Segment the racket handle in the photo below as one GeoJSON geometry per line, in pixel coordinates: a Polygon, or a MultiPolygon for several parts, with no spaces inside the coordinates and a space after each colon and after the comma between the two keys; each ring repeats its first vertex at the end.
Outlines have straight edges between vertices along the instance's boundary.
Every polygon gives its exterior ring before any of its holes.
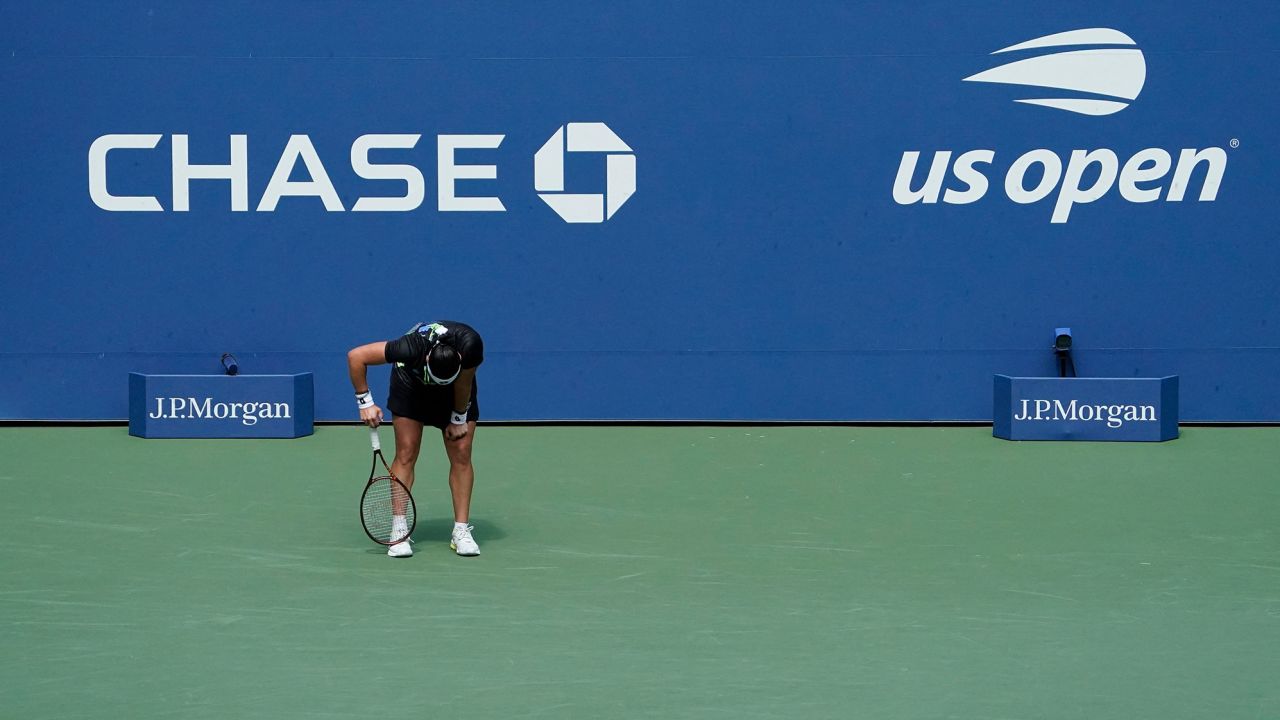
{"type": "Polygon", "coordinates": [[[381,447],[379,436],[376,428],[370,428],[370,433],[372,449],[376,451],[380,451],[381,447]]]}

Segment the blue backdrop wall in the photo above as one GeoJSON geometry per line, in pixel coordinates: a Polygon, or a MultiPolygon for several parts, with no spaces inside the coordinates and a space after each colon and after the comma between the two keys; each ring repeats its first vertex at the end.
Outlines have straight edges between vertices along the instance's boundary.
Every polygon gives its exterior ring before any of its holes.
{"type": "MultiPolygon", "coordinates": [[[[315,372],[318,418],[356,418],[344,362],[349,346],[397,335],[417,320],[463,319],[483,332],[488,357],[478,376],[487,419],[990,419],[992,374],[1052,375],[1052,328],[1073,327],[1081,375],[1181,377],[1184,420],[1280,420],[1276,142],[1280,6],[1275,3],[1007,2],[573,2],[550,3],[263,3],[7,2],[0,6],[0,344],[0,418],[124,419],[128,372],[218,372],[221,352],[236,352],[244,373],[315,372]],[[359,199],[396,197],[405,210],[355,211],[359,199]],[[237,180],[181,177],[188,164],[237,180]]],[[[385,368],[373,385],[385,399],[385,368]]]]}

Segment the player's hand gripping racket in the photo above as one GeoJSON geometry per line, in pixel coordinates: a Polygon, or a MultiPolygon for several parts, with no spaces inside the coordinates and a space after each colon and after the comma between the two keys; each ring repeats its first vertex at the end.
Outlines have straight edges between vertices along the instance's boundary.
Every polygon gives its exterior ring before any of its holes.
{"type": "Polygon", "coordinates": [[[416,507],[410,492],[391,472],[382,453],[377,428],[370,428],[371,443],[373,450],[373,461],[369,479],[361,497],[361,520],[365,531],[370,538],[379,544],[388,546],[397,544],[409,538],[416,524],[416,507]],[[386,475],[375,475],[380,461],[386,475]]]}

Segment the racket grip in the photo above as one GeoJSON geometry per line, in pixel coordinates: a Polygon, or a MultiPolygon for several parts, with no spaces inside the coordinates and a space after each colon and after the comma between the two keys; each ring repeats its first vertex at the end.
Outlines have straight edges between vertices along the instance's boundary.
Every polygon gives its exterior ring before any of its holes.
{"type": "Polygon", "coordinates": [[[376,428],[370,428],[370,433],[372,449],[376,451],[380,451],[381,447],[379,436],[376,428]]]}

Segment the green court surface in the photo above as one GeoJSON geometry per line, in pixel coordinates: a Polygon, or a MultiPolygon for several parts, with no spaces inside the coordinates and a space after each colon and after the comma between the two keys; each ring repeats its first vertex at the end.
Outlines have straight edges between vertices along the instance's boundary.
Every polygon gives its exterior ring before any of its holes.
{"type": "Polygon", "coordinates": [[[1250,720],[1280,718],[1280,428],[1188,428],[1170,443],[1011,443],[991,438],[990,427],[479,427],[475,447],[477,478],[473,520],[484,555],[468,559],[450,554],[448,496],[440,447],[426,446],[415,494],[421,504],[415,558],[390,560],[361,533],[356,505],[369,465],[367,434],[355,426],[324,426],[308,439],[271,441],[141,440],[119,427],[0,428],[0,718],[218,718],[741,718],[1250,720]]]}

